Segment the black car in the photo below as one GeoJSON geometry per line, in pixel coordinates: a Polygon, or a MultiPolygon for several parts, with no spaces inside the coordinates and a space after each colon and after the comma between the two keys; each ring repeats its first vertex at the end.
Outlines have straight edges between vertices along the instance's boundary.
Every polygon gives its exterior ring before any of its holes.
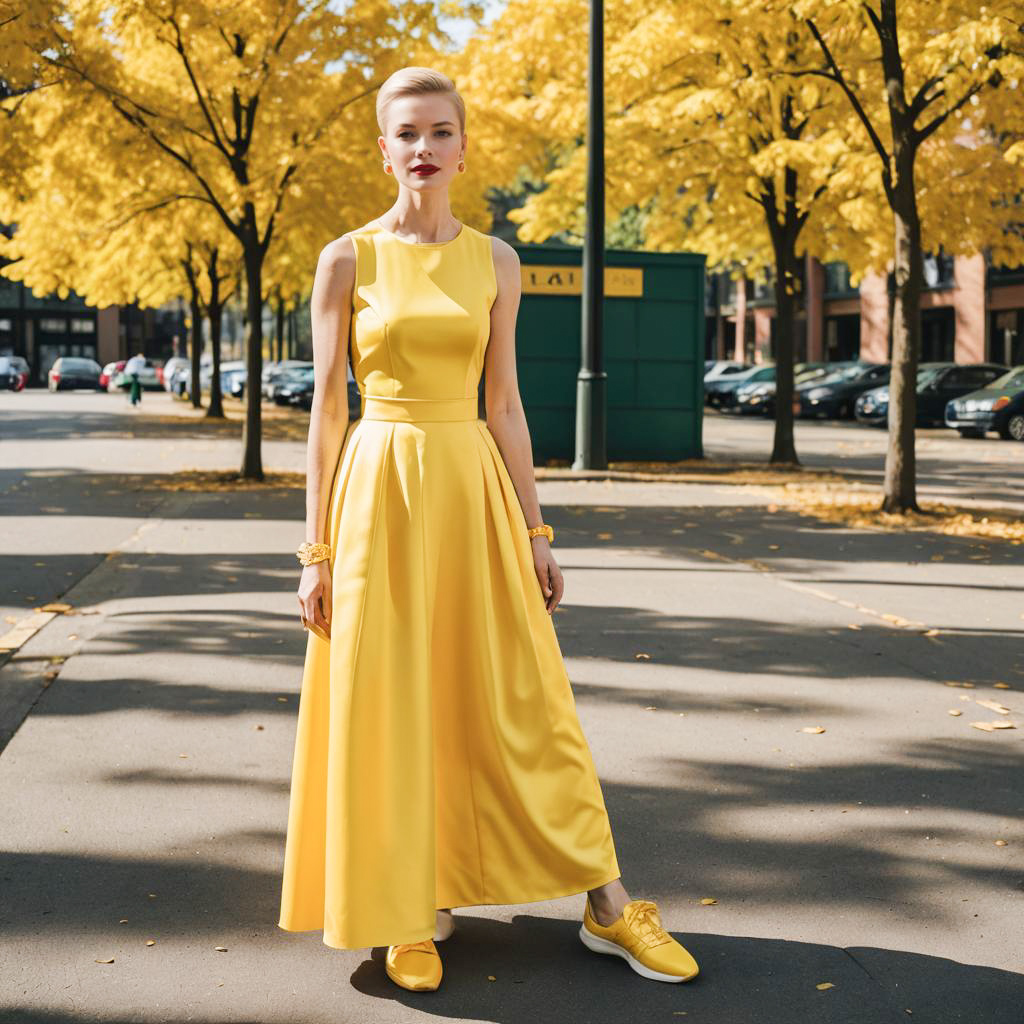
{"type": "Polygon", "coordinates": [[[311,367],[283,371],[276,378],[273,390],[273,401],[279,405],[294,405],[307,409],[311,408],[314,389],[314,371],[311,367]]]}
{"type": "Polygon", "coordinates": [[[962,437],[983,437],[987,431],[997,431],[1001,438],[1024,441],[1024,366],[1017,366],[1004,375],[993,380],[982,388],[947,402],[945,414],[945,425],[958,430],[962,437]]]}
{"type": "MultiPolygon", "coordinates": [[[[776,382],[773,375],[771,380],[755,381],[748,381],[736,389],[734,399],[737,412],[744,413],[759,413],[770,418],[775,415],[776,382]]],[[[824,376],[834,364],[810,362],[794,364],[794,388],[811,380],[824,376]]]]}
{"type": "MultiPolygon", "coordinates": [[[[1000,369],[996,364],[959,364],[948,362],[928,362],[919,365],[916,378],[916,426],[944,425],[946,407],[951,399],[965,394],[998,377],[1000,369]]],[[[888,425],[889,387],[885,386],[863,394],[856,404],[855,413],[858,420],[880,426],[888,425]]]]}
{"type": "Polygon", "coordinates": [[[799,402],[799,417],[853,418],[855,402],[860,395],[887,382],[891,369],[891,365],[858,361],[841,368],[834,373],[813,379],[797,387],[797,395],[799,402]]]}
{"type": "Polygon", "coordinates": [[[706,382],[704,388],[706,405],[723,409],[730,409],[734,406],[737,389],[748,383],[773,380],[775,370],[774,364],[762,364],[706,382]]]}
{"type": "Polygon", "coordinates": [[[99,391],[105,390],[100,381],[102,367],[94,360],[82,357],[66,357],[62,356],[55,361],[48,373],[48,390],[53,391],[80,388],[87,388],[99,391]]]}
{"type": "Polygon", "coordinates": [[[988,363],[968,364],[955,364],[936,373],[923,382],[919,378],[917,389],[917,425],[922,426],[944,426],[947,402],[984,387],[1007,372],[1009,368],[1003,365],[988,363]]]}

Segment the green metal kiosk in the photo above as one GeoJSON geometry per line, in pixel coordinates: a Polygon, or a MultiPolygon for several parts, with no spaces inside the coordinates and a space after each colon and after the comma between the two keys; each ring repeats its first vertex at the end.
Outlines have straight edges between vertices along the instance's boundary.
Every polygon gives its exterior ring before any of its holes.
{"type": "MultiPolygon", "coordinates": [[[[607,456],[609,461],[670,461],[702,457],[705,284],[705,257],[699,254],[611,250],[605,251],[604,368],[607,375],[607,456]]],[[[517,375],[532,439],[535,464],[570,463],[574,459],[576,383],[580,362],[582,251],[570,245],[515,245],[522,266],[523,292],[517,323],[517,375]]]]}

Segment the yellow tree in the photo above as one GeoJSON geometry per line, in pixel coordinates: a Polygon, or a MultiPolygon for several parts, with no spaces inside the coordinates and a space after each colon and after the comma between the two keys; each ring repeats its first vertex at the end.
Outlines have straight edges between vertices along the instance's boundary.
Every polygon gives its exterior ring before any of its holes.
{"type": "Polygon", "coordinates": [[[46,55],[67,86],[101,96],[113,112],[135,131],[140,144],[178,166],[190,185],[181,197],[210,206],[238,244],[244,262],[248,321],[247,368],[248,382],[241,471],[244,477],[262,478],[260,382],[262,367],[263,268],[283,210],[301,180],[303,168],[322,147],[330,130],[346,130],[362,142],[376,135],[371,95],[391,72],[422,51],[436,31],[437,5],[409,0],[370,0],[341,10],[325,0],[247,0],[237,5],[197,0],[66,0],[65,17],[55,23],[46,55]]]}
{"type": "MultiPolygon", "coordinates": [[[[645,247],[657,250],[693,249],[706,253],[712,269],[740,265],[748,275],[770,270],[775,278],[777,393],[772,462],[798,463],[793,436],[793,371],[795,313],[800,279],[799,257],[805,250],[825,248],[824,207],[833,199],[829,189],[847,149],[843,122],[849,115],[826,83],[800,82],[784,72],[804,65],[812,46],[793,17],[770,17],[751,0],[620,0],[607,6],[607,219],[611,225],[622,212],[639,209],[645,247]]],[[[529,170],[543,185],[510,214],[525,241],[541,241],[558,231],[580,231],[585,181],[586,34],[563,35],[559,26],[586,24],[586,0],[562,0],[554,4],[523,0],[510,4],[489,29],[473,40],[464,59],[479,74],[476,97],[516,117],[514,146],[503,122],[493,148],[530,159],[529,170]]],[[[505,161],[503,179],[507,184],[523,174],[523,166],[505,161]]],[[[833,208],[832,220],[846,226],[833,208]]]]}
{"type": "Polygon", "coordinates": [[[917,509],[915,452],[916,378],[920,344],[919,300],[922,287],[923,214],[926,210],[935,220],[934,234],[954,252],[975,251],[983,244],[996,245],[1003,258],[1024,257],[1020,234],[1003,230],[1018,214],[1020,183],[1010,162],[1020,154],[1021,103],[1018,84],[1024,76],[1021,54],[1024,4],[1017,0],[969,0],[952,5],[925,0],[782,0],[769,5],[777,16],[795,12],[818,48],[818,59],[800,73],[839,87],[856,118],[862,148],[875,166],[892,223],[892,263],[895,280],[889,437],[882,508],[890,513],[917,509]],[[927,175],[920,172],[930,163],[932,173],[944,166],[947,177],[924,199],[927,175]],[[951,200],[953,192],[969,202],[966,207],[951,200]]]}
{"type": "Polygon", "coordinates": [[[25,97],[48,84],[46,63],[38,54],[50,32],[49,26],[59,10],[59,4],[50,0],[0,0],[0,113],[2,128],[0,132],[0,165],[8,182],[13,183],[32,165],[31,129],[18,117],[25,97]]]}
{"type": "MultiPolygon", "coordinates": [[[[181,169],[140,146],[133,130],[119,120],[111,120],[109,110],[86,92],[65,90],[24,108],[23,126],[31,126],[34,161],[18,178],[1,189],[0,214],[18,227],[12,238],[0,242],[0,250],[9,260],[3,274],[42,293],[74,291],[95,307],[133,303],[153,308],[188,291],[192,296],[194,334],[200,332],[202,316],[210,316],[214,371],[208,416],[223,416],[219,385],[219,326],[222,307],[231,294],[223,282],[237,279],[242,268],[237,249],[219,217],[206,204],[184,203],[180,196],[185,184],[181,169]]],[[[198,405],[198,347],[194,345],[193,401],[198,405]]]]}

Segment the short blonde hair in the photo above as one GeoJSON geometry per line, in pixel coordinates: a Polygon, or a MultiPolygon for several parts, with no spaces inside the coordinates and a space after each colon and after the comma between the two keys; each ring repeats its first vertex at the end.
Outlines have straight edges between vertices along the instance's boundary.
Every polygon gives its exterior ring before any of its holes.
{"type": "Polygon", "coordinates": [[[385,128],[387,108],[393,100],[401,97],[437,93],[448,96],[454,105],[457,113],[461,133],[465,133],[466,117],[464,101],[458,92],[453,81],[443,73],[430,68],[411,66],[400,69],[389,76],[378,91],[376,101],[376,113],[378,125],[382,135],[386,135],[385,128]]]}

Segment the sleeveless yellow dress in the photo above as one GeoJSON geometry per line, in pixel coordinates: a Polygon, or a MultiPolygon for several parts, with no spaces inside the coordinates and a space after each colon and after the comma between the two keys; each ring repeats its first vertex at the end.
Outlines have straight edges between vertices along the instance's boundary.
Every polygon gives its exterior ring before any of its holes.
{"type": "Polygon", "coordinates": [[[349,345],[362,413],[346,430],[332,484],[326,540],[333,548],[331,641],[309,634],[302,678],[286,834],[279,927],[288,931],[323,930],[323,943],[344,950],[413,942],[434,936],[436,908],[525,903],[581,893],[620,876],[600,783],[582,730],[551,617],[545,608],[521,505],[495,440],[478,414],[478,391],[497,286],[490,237],[464,224],[455,239],[438,243],[409,243],[373,222],[349,234],[358,255],[349,345]]]}

